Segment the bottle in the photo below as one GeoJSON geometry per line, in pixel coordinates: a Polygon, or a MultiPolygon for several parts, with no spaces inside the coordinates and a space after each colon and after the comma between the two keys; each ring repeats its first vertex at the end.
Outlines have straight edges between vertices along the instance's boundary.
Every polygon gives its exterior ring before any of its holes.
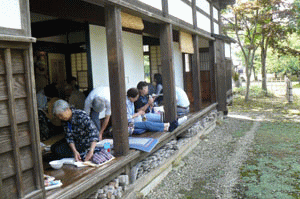
{"type": "Polygon", "coordinates": [[[110,153],[110,143],[109,142],[105,142],[104,145],[104,149],[105,151],[110,153]]]}

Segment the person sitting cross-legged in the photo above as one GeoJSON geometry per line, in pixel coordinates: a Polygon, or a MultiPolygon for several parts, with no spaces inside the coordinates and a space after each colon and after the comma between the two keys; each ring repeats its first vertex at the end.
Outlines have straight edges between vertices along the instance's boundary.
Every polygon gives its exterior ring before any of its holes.
{"type": "Polygon", "coordinates": [[[139,118],[146,113],[142,110],[141,110],[136,113],[135,114],[134,102],[138,99],[139,95],[139,93],[137,89],[136,88],[132,88],[127,91],[126,106],[127,104],[127,118],[129,123],[133,123],[134,124],[134,128],[141,129],[152,132],[161,132],[168,131],[170,132],[177,128],[178,124],[177,120],[174,121],[170,123],[157,122],[145,121],[141,121],[139,118]]]}

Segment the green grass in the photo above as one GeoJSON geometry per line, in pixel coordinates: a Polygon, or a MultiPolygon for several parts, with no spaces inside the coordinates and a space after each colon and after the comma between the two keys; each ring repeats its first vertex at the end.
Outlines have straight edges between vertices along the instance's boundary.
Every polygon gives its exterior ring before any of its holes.
{"type": "Polygon", "coordinates": [[[299,163],[300,153],[300,138],[299,134],[300,124],[295,122],[264,122],[256,133],[255,140],[255,144],[251,152],[251,156],[240,170],[241,172],[241,183],[237,187],[237,191],[236,192],[240,198],[282,198],[286,199],[291,198],[300,198],[300,192],[299,182],[300,174],[300,167],[299,163]]]}

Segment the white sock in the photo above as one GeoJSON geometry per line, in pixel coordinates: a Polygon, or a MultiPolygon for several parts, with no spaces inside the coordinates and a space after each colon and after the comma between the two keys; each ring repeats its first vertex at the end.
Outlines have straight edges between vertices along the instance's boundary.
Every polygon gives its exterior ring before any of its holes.
{"type": "Polygon", "coordinates": [[[180,125],[186,121],[187,120],[187,116],[185,116],[183,117],[178,119],[178,125],[180,125]]]}

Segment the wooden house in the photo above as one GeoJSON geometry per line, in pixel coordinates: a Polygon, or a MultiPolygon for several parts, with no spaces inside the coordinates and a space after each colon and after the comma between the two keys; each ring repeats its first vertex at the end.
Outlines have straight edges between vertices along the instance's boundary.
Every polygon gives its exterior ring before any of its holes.
{"type": "MultiPolygon", "coordinates": [[[[231,67],[230,44],[232,40],[222,35],[220,17],[220,10],[225,8],[228,4],[233,4],[236,0],[93,0],[1,0],[0,5],[0,162],[1,167],[0,178],[0,188],[1,198],[73,198],[81,195],[109,177],[128,170],[133,162],[145,156],[129,150],[128,141],[125,97],[127,88],[135,87],[138,82],[148,77],[150,82],[153,74],[158,72],[162,74],[165,97],[165,119],[168,123],[176,118],[175,85],[184,88],[191,100],[193,113],[200,113],[206,107],[215,108],[219,111],[226,113],[231,94],[231,67]],[[114,131],[115,154],[119,160],[110,167],[97,170],[97,174],[90,170],[84,172],[73,181],[68,182],[60,189],[54,192],[45,192],[43,178],[44,170],[40,143],[36,96],[36,92],[49,83],[57,83],[62,90],[66,79],[73,76],[77,78],[80,90],[87,92],[98,86],[110,86],[112,111],[112,123],[114,131]],[[43,68],[36,68],[39,63],[43,68]],[[149,63],[146,67],[143,63],[149,63]]],[[[165,135],[166,139],[170,139],[174,135],[165,135]]],[[[61,176],[65,173],[55,173],[61,176]]]]}

